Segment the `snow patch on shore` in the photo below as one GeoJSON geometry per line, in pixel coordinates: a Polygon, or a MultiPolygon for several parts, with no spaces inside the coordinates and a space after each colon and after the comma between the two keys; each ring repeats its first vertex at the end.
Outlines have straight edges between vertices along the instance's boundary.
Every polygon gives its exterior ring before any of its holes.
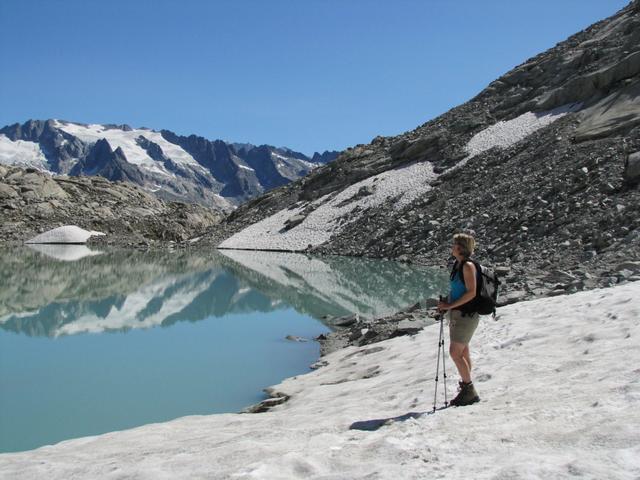
{"type": "Polygon", "coordinates": [[[66,225],[49,230],[38,235],[25,242],[27,244],[84,244],[92,236],[104,236],[106,233],[95,231],[89,231],[75,225],[66,225]]]}
{"type": "MultiPolygon", "coordinates": [[[[292,396],[289,401],[266,413],[193,416],[99,436],[72,440],[26,452],[0,455],[0,477],[13,479],[122,478],[352,479],[495,478],[585,478],[630,479],[640,476],[640,352],[636,345],[640,334],[640,281],[616,287],[520,303],[500,308],[498,321],[483,320],[471,344],[475,385],[483,401],[470,407],[444,409],[431,415],[439,327],[428,327],[414,337],[399,337],[365,347],[350,347],[324,357],[329,365],[307,374],[287,379],[272,389],[292,396]],[[350,430],[354,422],[402,416],[408,412],[426,412],[422,417],[399,421],[372,431],[350,430]]],[[[455,369],[447,356],[449,396],[456,380],[455,369]]]]}
{"type": "MultiPolygon", "coordinates": [[[[393,202],[394,208],[398,210],[408,205],[429,191],[432,183],[438,176],[434,171],[430,162],[410,164],[387,171],[360,181],[337,193],[328,194],[309,204],[302,204],[290,209],[281,210],[273,215],[251,225],[222,242],[218,247],[229,249],[243,249],[300,251],[325,243],[334,235],[338,234],[350,223],[355,222],[368,208],[377,208],[386,202],[393,202]],[[292,217],[303,214],[309,209],[314,210],[299,224],[288,230],[286,222],[292,217]],[[372,191],[372,194],[359,195],[363,190],[372,191]]],[[[498,122],[473,136],[464,148],[469,155],[451,169],[460,168],[472,158],[494,147],[506,148],[525,138],[532,133],[581,108],[581,104],[570,104],[545,112],[533,113],[527,112],[512,120],[498,122]]]]}

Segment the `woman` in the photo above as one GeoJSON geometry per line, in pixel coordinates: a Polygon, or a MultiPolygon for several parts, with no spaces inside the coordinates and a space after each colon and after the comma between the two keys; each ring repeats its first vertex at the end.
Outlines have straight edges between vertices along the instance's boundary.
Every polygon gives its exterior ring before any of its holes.
{"type": "Polygon", "coordinates": [[[450,355],[456,366],[461,378],[459,385],[460,392],[449,404],[456,406],[470,405],[480,400],[471,379],[471,371],[472,365],[469,350],[469,342],[478,325],[479,319],[479,314],[469,310],[476,295],[477,276],[478,272],[473,262],[469,260],[475,248],[475,241],[472,236],[465,234],[456,234],[453,238],[452,254],[456,260],[451,273],[450,286],[450,292],[448,302],[439,302],[438,307],[439,311],[448,311],[450,339],[450,355]]]}

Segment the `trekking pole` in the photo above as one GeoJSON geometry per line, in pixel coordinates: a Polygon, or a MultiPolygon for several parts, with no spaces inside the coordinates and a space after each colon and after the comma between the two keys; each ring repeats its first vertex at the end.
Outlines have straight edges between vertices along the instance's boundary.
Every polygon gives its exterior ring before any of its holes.
{"type": "Polygon", "coordinates": [[[441,313],[440,316],[441,327],[440,329],[441,333],[440,334],[442,346],[442,352],[443,374],[443,380],[444,386],[445,400],[444,404],[446,408],[448,406],[447,391],[447,379],[445,361],[446,354],[445,343],[443,332],[444,314],[441,313]]]}
{"type": "MultiPolygon", "coordinates": [[[[439,313],[436,319],[440,320],[440,327],[438,345],[438,350],[436,371],[435,382],[435,386],[433,406],[433,412],[437,411],[436,410],[436,401],[437,397],[438,381],[440,357],[440,350],[442,345],[443,337],[443,316],[439,313]]],[[[445,386],[446,388],[446,381],[445,386]]],[[[444,361],[443,364],[444,367],[444,361]]]]}

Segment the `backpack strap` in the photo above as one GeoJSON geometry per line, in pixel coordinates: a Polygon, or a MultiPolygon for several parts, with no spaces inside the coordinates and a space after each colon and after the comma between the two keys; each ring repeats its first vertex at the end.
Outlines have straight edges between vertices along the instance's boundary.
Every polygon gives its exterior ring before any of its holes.
{"type": "Polygon", "coordinates": [[[473,264],[476,270],[476,290],[474,298],[459,308],[463,316],[472,314],[476,311],[475,306],[477,300],[480,295],[481,289],[481,272],[479,263],[469,258],[467,258],[458,263],[455,264],[451,275],[452,280],[456,272],[460,271],[460,278],[464,286],[465,285],[463,269],[465,263],[470,262],[473,264]]]}
{"type": "Polygon", "coordinates": [[[462,284],[466,286],[464,279],[464,275],[463,270],[464,264],[468,262],[474,263],[476,267],[476,274],[478,270],[478,268],[474,261],[470,259],[464,259],[460,262],[456,261],[452,269],[451,275],[451,279],[452,281],[456,273],[460,272],[460,279],[462,283],[462,284]]]}

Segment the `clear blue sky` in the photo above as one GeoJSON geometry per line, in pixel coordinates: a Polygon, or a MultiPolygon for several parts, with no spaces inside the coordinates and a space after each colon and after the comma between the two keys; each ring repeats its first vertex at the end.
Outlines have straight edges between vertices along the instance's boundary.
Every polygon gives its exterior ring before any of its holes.
{"type": "Polygon", "coordinates": [[[231,141],[287,146],[308,154],[318,150],[337,149],[368,142],[376,135],[394,135],[413,128],[471,98],[501,74],[628,4],[628,0],[233,0],[0,0],[0,126],[35,119],[57,118],[87,123],[125,123],[231,141]]]}

